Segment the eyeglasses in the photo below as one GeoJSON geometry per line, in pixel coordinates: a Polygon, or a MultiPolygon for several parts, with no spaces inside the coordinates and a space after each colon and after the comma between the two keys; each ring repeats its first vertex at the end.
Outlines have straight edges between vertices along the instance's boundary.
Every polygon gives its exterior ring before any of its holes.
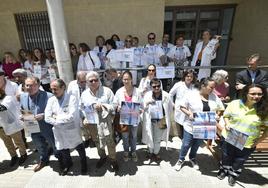
{"type": "Polygon", "coordinates": [[[156,38],[152,37],[147,38],[150,40],[154,40],[156,38]]]}
{"type": "Polygon", "coordinates": [[[146,71],[151,72],[155,72],[155,69],[149,69],[146,71]]]}
{"type": "Polygon", "coordinates": [[[259,96],[259,97],[263,96],[263,93],[248,93],[249,95],[254,96],[259,96]]]}
{"type": "Polygon", "coordinates": [[[133,41],[129,40],[125,40],[126,44],[127,42],[131,43],[133,41]]]}
{"type": "Polygon", "coordinates": [[[151,87],[155,89],[157,88],[160,88],[160,85],[155,85],[151,87]]]}
{"type": "Polygon", "coordinates": [[[95,82],[95,83],[99,81],[98,79],[93,79],[88,81],[91,83],[95,82]]]}

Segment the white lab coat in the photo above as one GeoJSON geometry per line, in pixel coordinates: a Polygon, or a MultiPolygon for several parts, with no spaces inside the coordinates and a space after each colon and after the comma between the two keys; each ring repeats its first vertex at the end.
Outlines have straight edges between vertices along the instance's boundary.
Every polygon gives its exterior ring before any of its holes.
{"type": "Polygon", "coordinates": [[[11,135],[23,129],[22,123],[20,120],[20,111],[18,105],[17,107],[17,102],[15,97],[13,96],[5,96],[5,98],[0,101],[1,104],[7,108],[7,110],[0,112],[0,127],[3,127],[3,129],[6,135],[11,135]]]}
{"type": "MultiPolygon", "coordinates": [[[[202,56],[200,67],[205,66],[211,66],[211,61],[216,58],[215,46],[218,41],[219,40],[213,39],[211,40],[210,40],[206,47],[205,47],[203,51],[202,56]]],[[[202,49],[203,43],[203,41],[197,43],[194,54],[191,64],[191,65],[193,68],[196,64],[197,58],[198,60],[198,55],[202,49]]],[[[198,74],[197,79],[200,80],[203,78],[210,77],[211,71],[211,69],[209,68],[207,69],[199,69],[199,73],[198,74]]]]}
{"type": "Polygon", "coordinates": [[[56,148],[59,150],[66,149],[70,149],[74,148],[80,144],[82,143],[81,128],[80,129],[79,104],[77,98],[73,95],[71,95],[67,93],[65,93],[63,97],[64,97],[62,104],[60,106],[58,99],[54,96],[48,99],[47,105],[45,111],[45,121],[53,125],[53,130],[55,141],[56,148]]]}
{"type": "Polygon", "coordinates": [[[173,44],[169,43],[168,42],[167,47],[163,46],[162,42],[161,44],[160,42],[159,47],[161,47],[165,54],[167,55],[169,52],[174,46],[173,44]]]}
{"type": "Polygon", "coordinates": [[[82,53],[79,57],[78,63],[77,66],[77,71],[91,71],[95,69],[99,69],[101,65],[101,64],[100,60],[95,51],[88,51],[85,56],[82,53]],[[90,56],[89,55],[90,52],[90,56]],[[89,57],[91,56],[91,58],[89,57]],[[93,63],[92,61],[93,59],[93,63]]]}
{"type": "MultiPolygon", "coordinates": [[[[80,97],[82,93],[80,94],[79,84],[78,86],[77,80],[75,80],[71,81],[68,85],[67,92],[68,94],[76,96],[78,101],[80,100],[80,97]]],[[[87,85],[85,90],[89,87],[87,85]]]]}
{"type": "Polygon", "coordinates": [[[112,68],[116,69],[121,68],[121,64],[118,60],[117,62],[116,51],[117,50],[111,49],[107,55],[106,54],[107,61],[105,61],[106,65],[105,63],[106,69],[112,68]]]}
{"type": "Polygon", "coordinates": [[[184,81],[179,81],[181,82],[177,82],[171,89],[169,93],[173,100],[174,95],[176,95],[175,106],[174,118],[175,122],[180,123],[178,124],[182,125],[185,119],[185,115],[180,109],[180,101],[183,100],[183,99],[187,93],[189,91],[194,89],[192,84],[188,89],[184,81]]]}
{"type": "MultiPolygon", "coordinates": [[[[145,94],[144,99],[143,105],[144,107],[143,120],[142,137],[142,141],[143,143],[148,145],[149,148],[153,148],[154,146],[152,132],[151,126],[152,126],[151,120],[150,109],[150,105],[146,106],[145,106],[148,102],[153,100],[152,95],[152,91],[150,91],[145,94]]],[[[162,103],[164,110],[165,114],[165,118],[167,127],[164,131],[162,137],[162,141],[163,139],[166,143],[166,148],[168,142],[170,129],[171,125],[171,120],[170,115],[172,112],[172,101],[169,94],[166,92],[162,90],[162,103]]]]}
{"type": "Polygon", "coordinates": [[[188,47],[184,45],[181,47],[173,46],[170,50],[167,55],[168,57],[177,59],[178,60],[185,60],[184,65],[184,66],[188,66],[189,65],[189,61],[188,63],[187,58],[191,56],[191,53],[188,47]],[[182,49],[182,53],[180,53],[180,49],[182,49]]]}

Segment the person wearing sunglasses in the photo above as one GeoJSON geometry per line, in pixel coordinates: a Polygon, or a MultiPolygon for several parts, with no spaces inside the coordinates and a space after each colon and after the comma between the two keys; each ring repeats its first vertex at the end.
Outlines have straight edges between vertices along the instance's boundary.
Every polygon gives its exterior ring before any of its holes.
{"type": "Polygon", "coordinates": [[[254,151],[256,149],[256,145],[264,140],[268,135],[268,105],[267,92],[265,88],[261,85],[256,84],[252,84],[244,87],[242,91],[242,99],[234,100],[228,104],[223,116],[225,123],[225,128],[222,133],[223,137],[222,138],[223,142],[221,147],[222,149],[222,158],[219,171],[217,177],[221,180],[228,176],[228,182],[230,186],[234,186],[238,177],[241,173],[245,162],[254,151]],[[243,137],[239,136],[236,139],[245,141],[238,148],[232,143],[228,141],[228,136],[229,138],[234,130],[240,134],[246,135],[243,140],[243,137]]]}
{"type": "Polygon", "coordinates": [[[143,119],[142,142],[148,145],[149,151],[148,158],[152,161],[160,162],[161,160],[159,153],[160,151],[160,146],[161,140],[164,140],[167,145],[168,141],[171,123],[170,115],[172,112],[172,101],[169,94],[161,89],[161,82],[158,78],[154,78],[150,81],[150,85],[153,90],[147,92],[144,97],[143,104],[144,108],[143,119]]]}
{"type": "Polygon", "coordinates": [[[154,33],[149,33],[147,36],[148,42],[149,43],[144,46],[144,50],[145,60],[146,58],[145,66],[151,64],[153,64],[157,66],[161,65],[165,63],[165,54],[163,50],[160,46],[155,43],[156,39],[156,34],[154,33]]]}
{"type": "Polygon", "coordinates": [[[107,156],[105,152],[106,145],[108,149],[108,155],[110,159],[112,167],[114,171],[118,171],[119,167],[116,158],[116,148],[115,150],[116,145],[113,138],[113,126],[112,128],[113,114],[114,110],[113,105],[114,95],[111,89],[101,85],[100,78],[98,73],[94,71],[88,72],[86,77],[88,88],[82,93],[80,101],[80,111],[82,112],[85,126],[85,128],[88,132],[95,143],[97,148],[98,152],[100,158],[96,165],[97,168],[101,168],[107,160],[107,156]],[[98,117],[92,119],[93,116],[98,117]]]}
{"type": "Polygon", "coordinates": [[[77,66],[79,59],[80,54],[78,53],[76,45],[73,43],[69,43],[70,54],[71,58],[72,65],[74,76],[74,78],[76,78],[77,68],[77,66]]]}
{"type": "MultiPolygon", "coordinates": [[[[147,68],[147,73],[146,77],[142,78],[140,82],[139,87],[138,87],[143,96],[144,96],[146,92],[150,91],[152,89],[150,85],[150,81],[154,78],[156,77],[156,66],[154,64],[150,64],[147,68]]],[[[162,90],[162,86],[161,84],[161,88],[162,90]]]]}
{"type": "Polygon", "coordinates": [[[166,55],[167,55],[169,51],[170,51],[173,46],[174,48],[174,45],[170,43],[169,44],[170,39],[170,35],[166,33],[164,33],[162,39],[162,41],[159,45],[163,50],[165,54],[166,55]]]}

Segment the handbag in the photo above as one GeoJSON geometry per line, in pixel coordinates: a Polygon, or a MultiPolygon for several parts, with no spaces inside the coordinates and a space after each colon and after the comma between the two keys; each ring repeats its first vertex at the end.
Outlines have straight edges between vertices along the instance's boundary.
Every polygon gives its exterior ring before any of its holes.
{"type": "Polygon", "coordinates": [[[163,117],[158,123],[158,128],[161,129],[166,129],[167,128],[166,121],[165,117],[163,117]]]}
{"type": "Polygon", "coordinates": [[[127,132],[128,132],[128,125],[123,125],[119,123],[120,119],[120,114],[118,113],[116,113],[114,119],[113,124],[114,130],[120,133],[127,132]]]}

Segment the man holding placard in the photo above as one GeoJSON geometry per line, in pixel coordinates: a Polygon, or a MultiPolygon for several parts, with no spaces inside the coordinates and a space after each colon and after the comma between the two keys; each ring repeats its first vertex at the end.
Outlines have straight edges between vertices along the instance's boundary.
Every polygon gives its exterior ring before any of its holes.
{"type": "Polygon", "coordinates": [[[59,155],[56,149],[55,144],[54,138],[52,130],[52,125],[45,122],[44,119],[44,113],[46,105],[48,100],[53,94],[46,92],[39,89],[40,85],[40,80],[36,77],[28,77],[25,81],[25,87],[27,92],[21,93],[20,98],[20,103],[23,116],[24,124],[26,132],[30,135],[37,149],[40,156],[40,161],[38,165],[34,169],[35,173],[44,167],[48,165],[49,161],[49,151],[47,145],[48,142],[51,148],[52,147],[55,156],[59,159],[59,155]]]}

